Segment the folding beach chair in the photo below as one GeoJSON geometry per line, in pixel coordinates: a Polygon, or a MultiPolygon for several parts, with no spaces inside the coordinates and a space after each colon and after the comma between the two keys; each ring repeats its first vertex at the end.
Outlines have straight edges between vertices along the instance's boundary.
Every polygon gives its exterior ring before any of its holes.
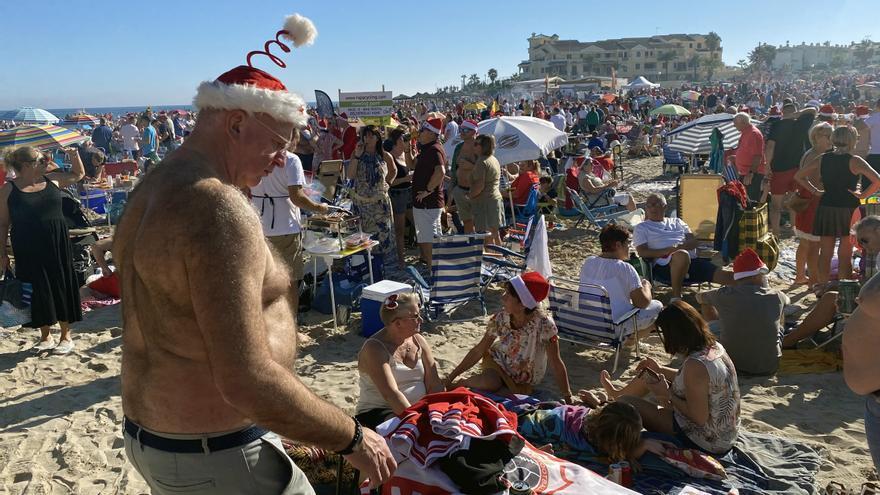
{"type": "Polygon", "coordinates": [[[670,145],[664,143],[662,146],[663,156],[662,169],[662,173],[665,174],[668,166],[677,166],[680,174],[684,173],[688,168],[689,164],[681,152],[673,150],[668,146],[670,145]]]}
{"type": "Polygon", "coordinates": [[[323,186],[324,190],[323,197],[331,203],[335,203],[338,182],[343,170],[343,160],[325,160],[320,163],[316,175],[318,181],[323,186]]]}
{"type": "Polygon", "coordinates": [[[544,216],[539,214],[533,217],[524,225],[520,234],[510,236],[511,242],[517,244],[519,251],[496,245],[487,245],[486,249],[502,255],[500,257],[494,256],[484,256],[483,279],[485,286],[497,281],[506,281],[520,274],[526,270],[526,264],[532,245],[536,229],[532,228],[539,222],[544,222],[544,216]]]}
{"type": "Polygon", "coordinates": [[[473,301],[479,301],[484,317],[487,313],[483,294],[485,286],[482,277],[483,244],[486,234],[470,234],[435,238],[432,248],[432,260],[431,283],[429,284],[413,266],[408,266],[406,270],[415,282],[418,295],[428,321],[436,321],[449,311],[473,301]]]}
{"type": "Polygon", "coordinates": [[[571,188],[565,187],[573,203],[574,209],[578,211],[579,217],[573,228],[578,227],[582,221],[586,219],[589,223],[601,229],[609,223],[613,223],[619,218],[628,214],[629,212],[621,208],[617,205],[613,205],[590,208],[582,196],[571,188]]]}
{"type": "Polygon", "coordinates": [[[825,326],[826,330],[817,332],[807,340],[816,348],[822,348],[831,343],[838,340],[842,337],[846,322],[846,316],[842,314],[838,313],[833,318],[831,322],[825,326]]]}
{"type": "Polygon", "coordinates": [[[592,347],[614,351],[614,361],[612,373],[616,372],[621,348],[626,338],[635,333],[636,339],[636,353],[640,358],[637,322],[638,308],[633,308],[615,321],[612,317],[610,299],[607,291],[603,286],[594,284],[584,284],[552,276],[549,297],[549,306],[561,340],[592,347]]]}

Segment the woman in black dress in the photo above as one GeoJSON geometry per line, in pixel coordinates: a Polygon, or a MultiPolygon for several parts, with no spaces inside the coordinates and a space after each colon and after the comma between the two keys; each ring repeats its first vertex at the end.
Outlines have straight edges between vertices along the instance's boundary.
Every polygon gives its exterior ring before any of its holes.
{"type": "Polygon", "coordinates": [[[859,207],[861,199],[871,196],[880,189],[880,175],[870,167],[864,159],[851,153],[858,140],[858,132],[852,127],[844,126],[834,129],[831,140],[834,149],[815,158],[796,173],[795,180],[815,196],[820,197],[814,220],[812,234],[819,237],[819,260],[817,282],[825,285],[830,279],[831,264],[835,243],[839,238],[838,257],[838,269],[839,279],[852,279],[852,255],[853,247],[850,235],[853,213],[859,207]],[[859,189],[860,176],[867,178],[868,182],[859,189]],[[817,187],[821,183],[822,188],[817,187]]]}
{"type": "Polygon", "coordinates": [[[31,147],[21,147],[7,154],[4,162],[15,171],[16,177],[0,189],[0,268],[9,267],[9,257],[6,251],[7,239],[11,229],[11,244],[16,263],[16,277],[33,285],[31,322],[27,326],[41,329],[41,339],[33,349],[38,352],[54,349],[55,354],[67,354],[73,350],[69,324],[82,319],[78,284],[74,271],[67,225],[62,210],[62,188],[78,182],[84,175],[84,167],[75,148],[64,149],[72,165],[71,172],[58,171],[46,172],[51,160],[41,152],[31,147]],[[50,333],[50,326],[60,322],[61,331],[60,340],[56,343],[50,333]]]}

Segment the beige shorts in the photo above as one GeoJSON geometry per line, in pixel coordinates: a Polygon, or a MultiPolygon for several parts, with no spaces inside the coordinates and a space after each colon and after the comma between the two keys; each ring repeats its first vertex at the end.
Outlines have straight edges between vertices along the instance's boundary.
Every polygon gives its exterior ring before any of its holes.
{"type": "Polygon", "coordinates": [[[496,229],[500,227],[502,220],[501,204],[502,200],[493,198],[481,199],[474,201],[473,207],[474,209],[474,224],[476,232],[486,232],[490,229],[496,229]]]}
{"type": "Polygon", "coordinates": [[[418,244],[432,243],[435,237],[441,236],[441,224],[440,217],[443,210],[439,208],[433,209],[413,208],[413,217],[415,226],[417,241],[418,244]]]}
{"type": "Polygon", "coordinates": [[[455,186],[452,192],[452,196],[455,202],[458,214],[461,221],[474,221],[473,201],[467,198],[469,191],[459,186],[455,186]]]}
{"type": "Polygon", "coordinates": [[[267,237],[267,241],[271,244],[276,252],[288,267],[292,280],[297,281],[303,278],[304,265],[303,258],[302,237],[301,233],[267,237]]]}

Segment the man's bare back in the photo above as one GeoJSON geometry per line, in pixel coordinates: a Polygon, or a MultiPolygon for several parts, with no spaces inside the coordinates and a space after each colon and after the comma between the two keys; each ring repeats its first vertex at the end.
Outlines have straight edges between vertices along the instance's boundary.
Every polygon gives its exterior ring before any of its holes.
{"type": "Polygon", "coordinates": [[[223,277],[216,277],[217,286],[192,287],[188,272],[196,258],[211,258],[216,263],[243,263],[251,270],[262,273],[262,307],[266,338],[273,358],[293,369],[296,347],[294,315],[288,303],[290,285],[286,269],[273,259],[259,229],[259,220],[244,195],[231,186],[222,184],[198,154],[176,155],[148,175],[131,196],[124,219],[115,233],[114,252],[121,263],[122,287],[125,295],[123,349],[123,405],[126,416],[148,428],[167,433],[217,432],[233,430],[254,422],[230,405],[217,387],[209,364],[205,341],[199,327],[191,296],[192,291],[225,292],[223,277]],[[231,221],[253,225],[250,243],[231,237],[225,245],[207,241],[217,238],[206,234],[217,226],[211,221],[220,212],[231,221]],[[263,252],[248,253],[240,251],[249,243],[263,252]]]}

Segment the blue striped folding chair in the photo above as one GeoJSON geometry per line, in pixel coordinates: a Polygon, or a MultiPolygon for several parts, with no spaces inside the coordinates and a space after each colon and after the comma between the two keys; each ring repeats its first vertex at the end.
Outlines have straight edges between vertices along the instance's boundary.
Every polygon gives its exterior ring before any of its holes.
{"type": "Polygon", "coordinates": [[[501,256],[484,256],[483,277],[484,285],[488,285],[496,281],[506,281],[520,274],[526,270],[526,264],[536,229],[532,227],[540,221],[544,221],[543,215],[539,214],[531,217],[525,225],[517,224],[522,227],[521,234],[510,234],[511,243],[516,243],[520,248],[519,252],[505,247],[491,244],[486,246],[486,250],[496,253],[501,256]]]}
{"type": "Polygon", "coordinates": [[[627,210],[621,208],[617,205],[613,205],[589,208],[581,195],[573,189],[567,187],[566,189],[573,203],[574,209],[577,210],[580,216],[574,226],[576,229],[584,219],[595,226],[600,230],[609,223],[613,223],[619,218],[628,214],[627,210]]]}
{"type": "Polygon", "coordinates": [[[473,301],[479,301],[484,317],[487,313],[483,294],[485,286],[482,282],[481,272],[482,268],[483,246],[485,234],[470,234],[435,238],[432,248],[432,260],[431,283],[429,284],[413,266],[408,266],[407,271],[414,281],[427,320],[434,321],[458,307],[473,301]]]}
{"type": "Polygon", "coordinates": [[[612,319],[612,312],[608,292],[603,286],[594,284],[584,284],[560,278],[552,277],[550,283],[549,306],[561,340],[592,347],[613,350],[614,358],[612,373],[616,373],[620,351],[625,339],[634,333],[636,337],[636,353],[640,358],[637,325],[637,315],[640,309],[634,308],[616,320],[612,319]]]}

